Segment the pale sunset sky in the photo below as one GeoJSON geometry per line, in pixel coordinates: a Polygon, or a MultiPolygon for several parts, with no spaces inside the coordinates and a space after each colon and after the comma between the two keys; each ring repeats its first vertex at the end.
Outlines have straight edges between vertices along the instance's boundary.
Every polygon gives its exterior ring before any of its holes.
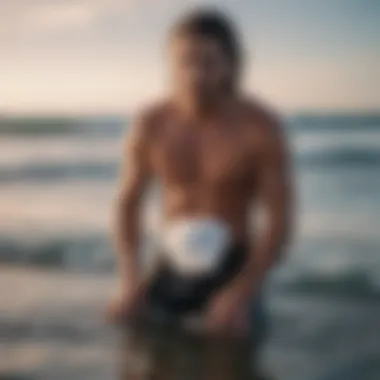
{"type": "Polygon", "coordinates": [[[163,93],[167,82],[165,59],[165,42],[168,28],[179,15],[194,6],[215,5],[227,11],[240,28],[246,51],[245,87],[248,91],[257,92],[270,102],[284,110],[337,110],[360,111],[380,109],[380,0],[229,0],[221,1],[171,0],[0,0],[0,113],[125,113],[163,93]]]}

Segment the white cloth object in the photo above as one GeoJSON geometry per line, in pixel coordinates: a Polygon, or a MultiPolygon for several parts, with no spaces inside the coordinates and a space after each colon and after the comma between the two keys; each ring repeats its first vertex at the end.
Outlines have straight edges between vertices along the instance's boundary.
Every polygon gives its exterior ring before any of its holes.
{"type": "Polygon", "coordinates": [[[186,275],[206,275],[215,270],[224,256],[227,248],[231,242],[232,236],[229,228],[226,223],[221,220],[214,218],[183,218],[171,221],[165,226],[163,233],[163,252],[170,264],[179,274],[186,275]]]}

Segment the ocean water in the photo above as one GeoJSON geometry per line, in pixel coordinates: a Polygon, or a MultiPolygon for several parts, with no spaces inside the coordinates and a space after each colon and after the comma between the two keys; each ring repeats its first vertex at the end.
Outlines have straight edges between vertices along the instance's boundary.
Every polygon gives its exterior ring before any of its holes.
{"type": "MultiPolygon", "coordinates": [[[[62,338],[54,327],[57,323],[75,330],[101,359],[87,360],[84,367],[68,357],[60,378],[97,378],[97,365],[104,364],[102,368],[112,368],[111,361],[104,363],[110,352],[97,331],[105,327],[89,329],[78,327],[92,319],[84,305],[99,309],[106,298],[105,289],[109,289],[114,267],[114,255],[110,240],[110,228],[124,133],[128,133],[128,122],[120,117],[74,119],[0,119],[0,277],[6,273],[11,293],[20,300],[17,306],[1,306],[0,337],[6,348],[12,347],[13,366],[8,363],[0,366],[9,377],[21,374],[29,379],[51,378],[51,359],[39,351],[40,360],[26,360],[24,347],[45,347],[47,351],[62,350],[62,338]],[[59,309],[49,289],[59,285],[72,289],[72,281],[77,281],[77,291],[83,295],[78,320],[67,315],[63,306],[60,315],[51,311],[59,309]],[[38,302],[33,304],[26,289],[18,285],[20,276],[29,288],[39,283],[38,302]],[[107,283],[100,290],[97,279],[107,283]],[[41,319],[31,318],[37,312],[41,319]],[[37,323],[39,333],[33,330],[37,323]]],[[[297,198],[297,226],[293,243],[280,266],[274,270],[267,285],[268,305],[272,327],[268,342],[264,350],[264,365],[280,380],[378,380],[380,374],[380,115],[296,115],[286,118],[286,129],[292,150],[297,198]]],[[[157,192],[153,191],[149,194],[144,214],[146,227],[145,249],[148,253],[153,246],[160,219],[157,192]]],[[[7,298],[9,305],[14,305],[13,298],[3,290],[0,295],[7,298]]],[[[66,307],[72,301],[70,293],[65,295],[66,307]]]]}

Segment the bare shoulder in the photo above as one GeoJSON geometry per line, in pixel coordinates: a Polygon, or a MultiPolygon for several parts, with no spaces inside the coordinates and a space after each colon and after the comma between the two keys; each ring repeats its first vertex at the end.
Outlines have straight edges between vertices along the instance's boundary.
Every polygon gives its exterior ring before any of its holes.
{"type": "Polygon", "coordinates": [[[256,144],[260,146],[263,150],[283,149],[285,144],[284,128],[283,125],[282,118],[277,110],[260,100],[253,98],[243,99],[243,103],[245,117],[250,130],[251,135],[256,144]]]}
{"type": "Polygon", "coordinates": [[[271,106],[258,99],[251,97],[253,98],[244,99],[242,102],[248,122],[258,131],[270,137],[270,136],[275,137],[274,136],[283,132],[282,119],[278,111],[271,106]]]}
{"type": "Polygon", "coordinates": [[[133,135],[138,136],[145,139],[150,139],[154,136],[159,132],[160,127],[168,117],[170,108],[170,102],[166,100],[161,100],[143,107],[137,112],[133,118],[132,129],[133,135]]]}
{"type": "Polygon", "coordinates": [[[123,139],[123,156],[128,157],[129,161],[133,157],[140,157],[140,159],[148,157],[152,144],[159,130],[168,108],[168,103],[164,102],[159,102],[146,106],[139,110],[132,118],[131,126],[123,139]]]}

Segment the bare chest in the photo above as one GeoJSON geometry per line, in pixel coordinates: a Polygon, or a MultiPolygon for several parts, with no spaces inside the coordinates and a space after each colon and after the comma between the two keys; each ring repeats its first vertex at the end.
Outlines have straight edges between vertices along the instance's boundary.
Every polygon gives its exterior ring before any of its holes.
{"type": "Polygon", "coordinates": [[[158,175],[167,181],[171,182],[190,183],[204,183],[213,185],[239,183],[246,180],[250,174],[252,166],[252,154],[249,144],[242,131],[229,128],[212,128],[208,129],[185,129],[173,130],[165,134],[158,140],[153,152],[153,160],[155,169],[158,175]]]}

